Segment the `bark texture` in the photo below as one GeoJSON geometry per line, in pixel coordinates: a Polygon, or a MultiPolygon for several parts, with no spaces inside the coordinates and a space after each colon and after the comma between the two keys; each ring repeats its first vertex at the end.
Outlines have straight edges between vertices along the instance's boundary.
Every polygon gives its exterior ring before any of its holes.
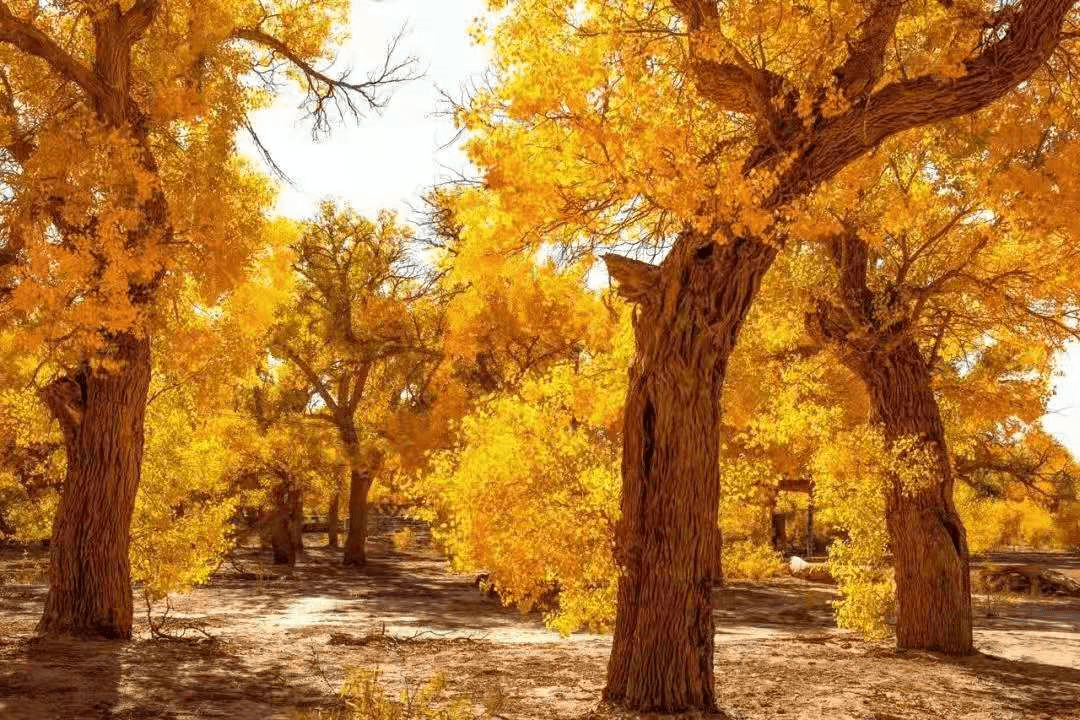
{"type": "MultiPolygon", "coordinates": [[[[712,636],[709,589],[719,573],[718,499],[719,399],[727,362],[740,326],[775,252],[769,245],[743,238],[721,247],[685,232],[659,268],[609,255],[608,266],[623,295],[639,305],[636,325],[637,353],[631,372],[625,413],[622,512],[617,555],[622,567],[615,634],[604,697],[637,711],[713,709],[712,636]]],[[[688,72],[699,94],[722,111],[748,115],[756,123],[758,145],[744,160],[746,173],[763,166],[778,170],[778,184],[761,205],[773,211],[804,195],[889,137],[912,128],[973,112],[1000,98],[1032,75],[1054,51],[1073,0],[1027,0],[1019,4],[1005,29],[965,62],[965,74],[955,78],[923,76],[877,86],[902,8],[895,0],[868,2],[865,17],[849,47],[849,58],[836,69],[834,86],[818,88],[820,98],[837,89],[853,102],[849,110],[828,119],[817,109],[803,118],[795,83],[767,69],[715,59],[713,35],[722,7],[712,0],[672,0],[690,32],[688,72]]],[[[926,508],[946,495],[939,491],[897,506],[897,516],[905,534],[929,527],[926,508]]],[[[914,410],[898,416],[898,427],[925,415],[914,410]]],[[[966,552],[961,533],[953,545],[958,558],[966,552]]],[[[947,554],[936,553],[932,563],[949,566],[947,554]]],[[[944,529],[953,519],[943,515],[939,525],[944,529]]],[[[926,596],[931,603],[948,590],[926,596]]]]}
{"type": "Polygon", "coordinates": [[[43,390],[44,399],[63,430],[67,454],[67,470],[52,534],[49,570],[49,589],[38,631],[41,635],[65,635],[127,639],[131,636],[133,607],[129,560],[130,525],[140,476],[144,442],[144,420],[151,370],[150,339],[123,334],[113,339],[114,370],[84,367],[72,376],[59,379],[43,390]]]}
{"type": "MultiPolygon", "coordinates": [[[[872,359],[862,375],[869,391],[875,419],[881,423],[889,442],[915,437],[932,461],[930,481],[909,488],[898,478],[893,479],[887,498],[887,521],[895,562],[897,613],[897,644],[899,648],[933,650],[951,654],[967,654],[973,651],[969,555],[965,530],[953,501],[953,477],[941,418],[928,370],[916,342],[909,338],[889,353],[872,359]]],[[[925,461],[921,455],[915,462],[925,461]]]]}
{"type": "Polygon", "coordinates": [[[870,258],[866,244],[852,231],[833,239],[830,250],[840,278],[839,305],[822,305],[810,319],[810,331],[835,348],[842,361],[862,380],[870,397],[872,421],[880,425],[890,446],[900,455],[900,466],[916,470],[909,476],[893,475],[886,490],[886,518],[895,564],[897,611],[897,643],[900,648],[933,650],[951,654],[967,654],[973,651],[969,556],[965,530],[953,502],[954,481],[946,439],[929,368],[918,345],[897,294],[887,290],[875,297],[866,280],[870,258]]]}
{"type": "MultiPolygon", "coordinates": [[[[131,633],[132,604],[128,551],[130,524],[141,468],[144,418],[151,364],[149,340],[134,329],[102,329],[105,351],[89,358],[45,389],[42,397],[61,426],[65,439],[68,466],[51,542],[50,587],[38,632],[127,639],[131,633]]],[[[149,193],[144,190],[145,178],[133,175],[109,191],[126,195],[139,220],[125,230],[125,251],[135,256],[150,245],[171,235],[167,201],[158,181],[159,170],[147,129],[148,118],[131,96],[133,48],[157,16],[161,0],[138,0],[125,11],[117,2],[92,15],[93,51],[90,65],[74,56],[36,24],[36,12],[28,20],[13,13],[6,3],[0,2],[0,42],[43,60],[52,72],[78,87],[83,102],[94,111],[101,124],[132,140],[140,170],[152,179],[149,193]]],[[[150,305],[165,271],[159,268],[128,278],[127,294],[134,306],[150,305]]],[[[51,198],[46,208],[54,230],[60,234],[95,232],[98,218],[91,217],[74,229],[65,214],[63,195],[51,198]]],[[[21,163],[35,150],[32,140],[24,137],[15,153],[21,163]]],[[[108,259],[90,253],[103,277],[108,259]]]]}
{"type": "Polygon", "coordinates": [[[721,580],[721,538],[718,521],[719,500],[720,395],[729,357],[756,290],[775,255],[774,248],[752,239],[739,239],[722,246],[691,231],[680,236],[672,252],[660,267],[612,256],[605,258],[622,294],[638,305],[635,317],[637,356],[632,366],[624,419],[622,514],[617,536],[617,557],[621,571],[615,632],[604,699],[638,712],[714,711],[712,589],[721,580]]]}
{"type": "Polygon", "coordinates": [[[366,544],[368,517],[368,495],[372,481],[372,475],[367,469],[353,468],[350,472],[349,507],[349,525],[345,543],[343,561],[345,565],[361,567],[366,566],[366,544]]]}
{"type": "Polygon", "coordinates": [[[349,508],[349,524],[344,548],[343,563],[348,566],[363,567],[366,563],[366,543],[368,519],[368,496],[375,474],[381,465],[381,455],[373,450],[361,448],[359,436],[354,425],[345,423],[340,429],[340,436],[349,458],[350,465],[349,508]]]}

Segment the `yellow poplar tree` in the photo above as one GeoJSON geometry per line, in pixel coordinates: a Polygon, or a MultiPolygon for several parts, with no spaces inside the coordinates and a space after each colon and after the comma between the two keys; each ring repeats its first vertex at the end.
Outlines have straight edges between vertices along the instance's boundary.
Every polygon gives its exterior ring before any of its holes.
{"type": "Polygon", "coordinates": [[[271,330],[269,348],[272,354],[294,366],[312,398],[309,417],[326,423],[335,431],[350,474],[348,503],[350,523],[344,550],[345,565],[364,566],[369,490],[384,465],[392,438],[388,431],[397,412],[412,408],[422,409],[430,382],[442,359],[437,344],[444,317],[432,280],[410,255],[411,232],[387,211],[373,221],[325,202],[315,218],[299,227],[293,247],[295,280],[295,295],[283,306],[278,324],[271,330]]]}
{"type": "Polygon", "coordinates": [[[151,335],[157,313],[187,274],[199,278],[209,298],[242,274],[248,250],[257,242],[260,214],[268,198],[264,184],[237,160],[234,138],[252,109],[266,103],[282,69],[306,91],[306,105],[319,129],[335,106],[354,110],[376,101],[379,87],[402,76],[403,68],[390,63],[364,83],[328,76],[315,67],[329,57],[350,3],[236,0],[162,2],[158,0],[74,0],[44,4],[30,0],[0,1],[0,98],[5,159],[4,237],[0,249],[0,309],[4,320],[25,328],[25,343],[46,346],[60,372],[41,394],[63,432],[68,464],[51,544],[50,589],[38,632],[129,638],[132,608],[128,555],[129,527],[140,475],[147,395],[151,380],[151,335]]]}
{"type": "MultiPolygon", "coordinates": [[[[862,4],[759,2],[605,0],[492,2],[506,13],[493,35],[495,81],[459,114],[473,135],[468,148],[494,192],[459,217],[467,234],[483,234],[492,245],[574,249],[627,246],[661,247],[667,252],[657,266],[612,253],[604,259],[625,298],[637,305],[636,345],[625,412],[621,525],[617,560],[622,570],[615,633],[604,696],[610,701],[640,712],[714,709],[712,586],[720,574],[720,394],[736,338],[763,278],[787,238],[786,227],[816,188],[894,134],[976,111],[1007,96],[1040,69],[1058,46],[1072,3],[1065,0],[1030,0],[1003,9],[997,4],[914,4],[885,0],[862,4]]],[[[958,654],[971,651],[970,636],[951,627],[922,641],[958,654]]]]}

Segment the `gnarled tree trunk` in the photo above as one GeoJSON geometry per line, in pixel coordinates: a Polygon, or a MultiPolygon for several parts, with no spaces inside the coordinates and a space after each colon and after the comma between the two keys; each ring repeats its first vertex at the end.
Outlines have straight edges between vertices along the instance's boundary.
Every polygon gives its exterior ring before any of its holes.
{"type": "Polygon", "coordinates": [[[967,654],[973,651],[969,554],[964,526],[953,501],[953,479],[943,427],[928,368],[915,341],[909,338],[863,367],[862,375],[871,397],[874,419],[881,424],[890,443],[915,440],[914,447],[900,450],[901,462],[914,470],[911,478],[893,477],[887,494],[886,517],[895,563],[897,614],[897,644],[900,648],[933,650],[951,654],[967,654]]]}
{"type": "Polygon", "coordinates": [[[144,441],[144,421],[151,370],[150,338],[121,334],[112,339],[112,353],[107,367],[83,367],[73,376],[57,380],[41,393],[63,430],[67,457],[67,470],[52,533],[49,573],[50,586],[37,633],[45,635],[68,635],[124,639],[131,637],[133,608],[129,557],[130,525],[140,478],[144,441]]]}
{"type": "Polygon", "coordinates": [[[697,233],[685,232],[660,267],[612,256],[605,258],[622,295],[638,305],[635,318],[637,353],[631,372],[624,418],[623,480],[620,524],[617,536],[617,560],[621,568],[616,623],[604,697],[608,701],[638,712],[714,711],[712,589],[721,577],[721,537],[719,527],[720,397],[728,360],[758,285],[775,256],[775,249],[754,240],[738,239],[722,247],[697,233]]]}
{"type": "Polygon", "coordinates": [[[886,291],[876,296],[867,283],[870,250],[853,228],[831,239],[830,252],[839,277],[837,305],[823,303],[808,319],[809,331],[837,350],[840,359],[863,381],[871,401],[871,421],[881,425],[891,450],[897,454],[901,471],[893,474],[886,489],[886,520],[895,561],[897,608],[897,643],[900,648],[935,650],[951,654],[969,654],[973,649],[969,560],[965,529],[953,502],[953,475],[943,426],[929,369],[913,336],[898,292],[886,291]]]}

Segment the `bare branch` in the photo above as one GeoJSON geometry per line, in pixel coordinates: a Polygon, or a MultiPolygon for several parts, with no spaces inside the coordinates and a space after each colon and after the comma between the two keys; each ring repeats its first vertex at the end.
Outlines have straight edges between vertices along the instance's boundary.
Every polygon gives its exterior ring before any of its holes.
{"type": "Polygon", "coordinates": [[[246,41],[262,47],[283,58],[300,71],[307,86],[307,103],[315,124],[313,132],[317,136],[329,130],[328,112],[334,107],[341,116],[348,112],[355,118],[361,117],[362,111],[356,97],[370,110],[382,109],[386,101],[379,93],[393,86],[418,79],[420,75],[414,71],[417,59],[409,57],[399,61],[395,57],[401,34],[395,37],[387,51],[383,66],[369,75],[366,81],[358,83],[350,80],[347,73],[337,77],[333,77],[318,69],[284,42],[257,27],[242,27],[232,30],[231,39],[246,41]]]}

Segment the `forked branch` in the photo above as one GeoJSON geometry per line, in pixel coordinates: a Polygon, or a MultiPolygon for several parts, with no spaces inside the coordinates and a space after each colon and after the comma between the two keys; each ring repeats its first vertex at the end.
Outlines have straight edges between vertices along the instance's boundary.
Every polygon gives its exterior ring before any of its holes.
{"type": "Polygon", "coordinates": [[[330,126],[328,115],[333,108],[341,117],[347,113],[358,119],[363,114],[363,110],[378,110],[385,106],[386,100],[382,93],[393,86],[418,79],[421,75],[415,71],[417,60],[409,56],[400,60],[396,57],[401,35],[396,36],[388,48],[383,65],[362,82],[353,82],[347,73],[334,77],[315,67],[312,62],[299,54],[285,42],[257,27],[234,28],[231,39],[246,41],[269,50],[272,54],[283,58],[301,73],[307,90],[306,104],[314,122],[313,133],[317,136],[327,133],[330,126]]]}

